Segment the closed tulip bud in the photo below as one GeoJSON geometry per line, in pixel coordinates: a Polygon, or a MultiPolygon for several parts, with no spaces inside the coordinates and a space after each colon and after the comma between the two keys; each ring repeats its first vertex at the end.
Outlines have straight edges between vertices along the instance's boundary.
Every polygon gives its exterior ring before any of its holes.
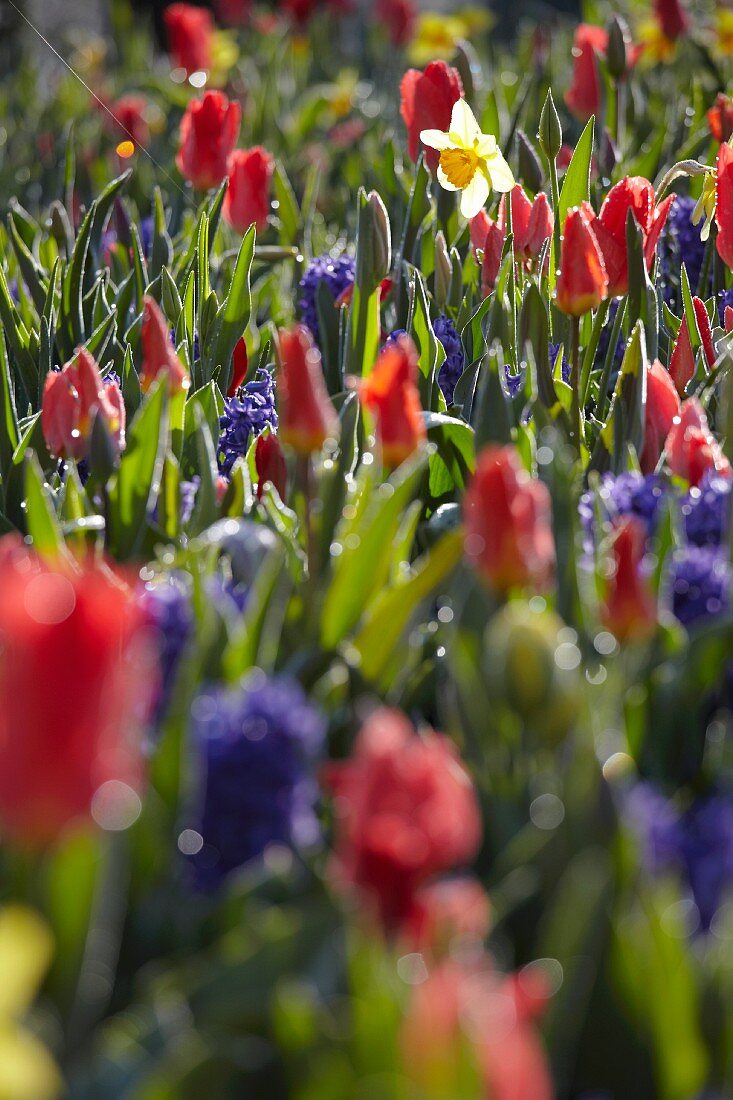
{"type": "Polygon", "coordinates": [[[617,81],[621,79],[626,75],[629,65],[629,49],[631,45],[631,37],[628,25],[621,15],[614,14],[611,18],[608,28],[608,39],[606,53],[606,65],[610,76],[617,81]]]}
{"type": "Polygon", "coordinates": [[[247,346],[243,335],[236,343],[232,357],[232,373],[230,382],[227,393],[227,397],[234,397],[237,391],[244,381],[246,377],[248,368],[248,359],[247,346]]]}
{"type": "MultiPolygon", "coordinates": [[[[669,363],[669,373],[680,396],[684,396],[687,386],[695,373],[695,361],[686,314],[682,320],[669,363]]],[[[704,302],[696,296],[692,299],[697,326],[701,339],[706,368],[710,370],[715,361],[715,352],[710,321],[704,302]]]]}
{"type": "Polygon", "coordinates": [[[223,202],[222,213],[225,220],[235,231],[243,236],[253,223],[260,234],[267,228],[270,206],[270,189],[274,168],[274,159],[264,148],[258,146],[248,150],[237,149],[230,156],[228,166],[228,186],[223,202]]]}
{"type": "Polygon", "coordinates": [[[679,415],[674,422],[665,443],[668,464],[672,473],[684,479],[693,487],[698,486],[704,475],[709,469],[725,476],[731,476],[731,467],[720,446],[710,430],[705,412],[696,398],[690,398],[682,403],[679,415]]]}
{"type": "Polygon", "coordinates": [[[604,261],[584,209],[577,207],[570,210],[567,216],[561,246],[560,269],[556,287],[556,305],[562,312],[577,317],[597,307],[607,294],[608,283],[604,261]]]}
{"type": "Polygon", "coordinates": [[[559,646],[573,644],[561,641],[564,623],[553,611],[533,611],[526,602],[511,601],[491,619],[485,635],[484,652],[484,670],[492,697],[501,701],[518,715],[526,725],[547,743],[556,744],[568,733],[578,713],[581,694],[577,665],[571,660],[557,662],[556,657],[559,646]]]}
{"type": "Polygon", "coordinates": [[[185,69],[187,76],[196,71],[206,71],[211,68],[215,25],[211,12],[201,7],[191,4],[180,2],[166,6],[163,17],[167,33],[169,52],[175,67],[185,69]]]}
{"type": "Polygon", "coordinates": [[[647,398],[645,408],[645,426],[643,451],[639,457],[641,469],[644,474],[651,474],[656,467],[667,437],[675,418],[680,413],[680,401],[669,373],[659,361],[655,360],[647,369],[647,398]]]}
{"type": "Polygon", "coordinates": [[[389,275],[391,264],[391,232],[389,218],[384,204],[376,191],[371,191],[367,196],[360,192],[356,280],[360,287],[370,293],[389,275]]]}
{"type": "Polygon", "coordinates": [[[171,396],[186,390],[190,387],[190,380],[187,370],[179,358],[171,341],[168,323],[156,301],[151,296],[145,296],[141,333],[142,355],[143,360],[140,375],[140,383],[143,393],[147,391],[153,383],[161,374],[168,378],[168,391],[171,396]]]}
{"type": "Polygon", "coordinates": [[[360,383],[360,400],[375,415],[378,441],[384,465],[389,468],[396,468],[422,445],[426,437],[426,432],[417,385],[418,371],[418,354],[411,337],[404,335],[389,343],[382,351],[370,376],[360,383]]]}
{"type": "Polygon", "coordinates": [[[654,632],[657,616],[655,603],[643,565],[645,549],[645,529],[643,523],[636,517],[631,516],[620,523],[613,534],[609,553],[608,570],[605,579],[605,592],[601,610],[603,625],[621,641],[645,640],[654,632]]]}
{"type": "Polygon", "coordinates": [[[0,828],[20,844],[42,844],[56,839],[60,831],[73,822],[88,820],[91,814],[102,825],[119,829],[121,820],[133,821],[139,808],[138,794],[143,774],[140,733],[148,713],[157,672],[142,629],[146,624],[129,588],[106,570],[51,567],[11,536],[0,541],[0,755],[0,828]]]}
{"type": "Polygon", "coordinates": [[[519,175],[531,192],[535,193],[539,191],[542,186],[544,175],[539,157],[527,136],[522,130],[518,128],[517,135],[518,161],[519,175]]]}
{"type": "Polygon", "coordinates": [[[241,114],[240,103],[229,101],[226,95],[218,91],[207,91],[201,100],[192,100],[187,107],[180,124],[180,144],[176,159],[176,164],[183,177],[191,182],[196,189],[205,190],[219,186],[227,175],[229,158],[234,148],[239,130],[241,114]]]}
{"type": "Polygon", "coordinates": [[[733,330],[733,307],[726,305],[724,312],[724,327],[726,334],[730,334],[733,330]]]}
{"type": "Polygon", "coordinates": [[[283,451],[277,436],[268,432],[260,435],[257,439],[255,446],[255,466],[258,477],[258,482],[256,492],[257,500],[261,499],[265,486],[269,483],[275,488],[281,500],[285,501],[287,488],[287,467],[283,451]]]}
{"type": "Polygon", "coordinates": [[[95,418],[103,418],[114,454],[118,456],[125,446],[125,407],[120,388],[114,380],[105,385],[95,360],[85,348],[80,348],[72,359],[59,372],[49,371],[44,384],[41,413],[41,424],[44,438],[49,449],[56,457],[80,460],[88,457],[95,418]]]}
{"type": "Polygon", "coordinates": [[[554,160],[557,156],[562,145],[562,129],[559,117],[553,99],[551,90],[548,90],[541,113],[538,136],[541,148],[549,160],[554,160]]]}
{"type": "Polygon", "coordinates": [[[292,329],[280,331],[280,370],[278,376],[279,418],[279,433],[281,440],[291,446],[297,453],[305,456],[321,449],[326,439],[338,433],[338,418],[328,395],[323,375],[321,355],[308,330],[303,325],[296,325],[292,329]]]}
{"type": "Polygon", "coordinates": [[[551,507],[549,493],[544,483],[531,477],[521,464],[518,453],[513,446],[489,446],[479,456],[475,473],[464,496],[465,550],[467,558],[497,591],[504,594],[516,587],[544,588],[548,583],[554,570],[555,550],[551,524],[551,507]]]}
{"type": "Polygon", "coordinates": [[[719,255],[723,261],[729,268],[733,268],[733,148],[725,141],[719,148],[717,159],[716,186],[716,199],[715,216],[718,228],[718,233],[716,239],[716,247],[719,255]]]}
{"type": "Polygon", "coordinates": [[[442,309],[448,300],[452,275],[452,263],[443,231],[438,231],[435,240],[435,296],[438,306],[442,309]]]}

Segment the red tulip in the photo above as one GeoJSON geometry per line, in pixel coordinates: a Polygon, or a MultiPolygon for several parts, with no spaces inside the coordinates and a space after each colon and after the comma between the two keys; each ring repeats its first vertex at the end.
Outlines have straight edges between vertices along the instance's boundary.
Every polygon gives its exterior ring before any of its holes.
{"type": "Polygon", "coordinates": [[[278,377],[279,417],[279,434],[281,439],[301,455],[307,455],[322,448],[325,439],[338,433],[338,423],[336,413],[328,395],[323,376],[321,356],[307,328],[297,325],[289,330],[280,332],[280,359],[281,367],[278,377]]]}
{"type": "MultiPolygon", "coordinates": [[[[400,112],[406,126],[408,135],[408,153],[413,162],[417,161],[421,149],[420,132],[427,129],[449,130],[453,105],[463,94],[463,88],[459,72],[442,61],[433,61],[422,71],[410,68],[404,75],[400,86],[401,98],[400,112]]],[[[434,173],[439,163],[440,154],[437,150],[425,149],[426,165],[434,173]]]]}
{"type": "Polygon", "coordinates": [[[733,267],[733,148],[725,142],[720,146],[717,158],[716,191],[716,220],[718,227],[716,242],[717,251],[723,261],[729,268],[733,267]]]}
{"type": "Polygon", "coordinates": [[[417,735],[406,717],[396,710],[378,709],[367,721],[358,736],[350,760],[328,766],[324,780],[335,796],[336,839],[333,872],[337,883],[355,890],[361,899],[372,906],[387,929],[398,929],[410,912],[417,889],[434,876],[470,861],[478,849],[481,833],[481,818],[472,783],[451,741],[429,730],[417,735]]]}
{"type": "MultiPolygon", "coordinates": [[[[669,364],[669,373],[680,396],[684,396],[686,388],[695,371],[695,362],[686,315],[682,319],[669,364]]],[[[710,322],[704,302],[698,296],[692,298],[698,330],[702,341],[704,356],[708,371],[712,368],[716,358],[710,322]]]]}
{"type": "Polygon", "coordinates": [[[662,203],[656,205],[653,185],[643,177],[626,177],[610,189],[602,205],[599,216],[591,220],[591,227],[600,247],[608,277],[608,296],[615,297],[628,293],[628,257],[626,237],[626,223],[628,211],[632,210],[634,216],[643,233],[643,247],[647,270],[651,269],[658,239],[675,196],[670,194],[662,203]]]}
{"type": "Polygon", "coordinates": [[[406,940],[412,951],[428,952],[436,956],[447,954],[463,941],[474,944],[483,940],[489,933],[491,921],[491,907],[489,899],[481,884],[476,879],[460,876],[436,881],[419,888],[415,893],[404,930],[406,940]]]}
{"type": "Polygon", "coordinates": [[[236,343],[232,357],[232,376],[227,393],[227,397],[234,397],[237,391],[244,381],[248,370],[248,357],[247,348],[244,335],[236,343]]]}
{"type": "Polygon", "coordinates": [[[647,369],[647,397],[645,409],[645,422],[644,447],[639,458],[641,469],[644,474],[652,473],[656,467],[675,417],[680,413],[680,401],[670,374],[659,361],[655,360],[647,369]]]}
{"type": "Polygon", "coordinates": [[[375,11],[377,21],[387,29],[391,43],[395,46],[400,47],[405,46],[413,36],[416,18],[416,10],[412,0],[377,0],[375,11]]]}
{"type": "Polygon", "coordinates": [[[115,451],[119,454],[125,447],[125,406],[119,387],[115,381],[104,384],[96,361],[85,348],[80,348],[69,362],[59,372],[49,371],[45,381],[42,400],[41,423],[44,438],[49,449],[56,457],[80,460],[88,457],[95,417],[100,416],[103,420],[115,451]]]}
{"type": "Polygon", "coordinates": [[[641,640],[653,633],[656,623],[656,608],[647,577],[642,569],[645,550],[645,527],[637,517],[628,517],[615,528],[610,548],[610,570],[605,579],[605,593],[600,615],[604,624],[620,641],[641,640]]]}
{"type": "Polygon", "coordinates": [[[0,541],[0,799],[0,825],[13,839],[33,845],[53,840],[68,823],[88,818],[91,810],[102,825],[127,812],[133,817],[143,770],[139,742],[140,724],[145,720],[157,675],[142,632],[143,617],[127,586],[102,567],[75,568],[45,563],[12,536],[0,541]]]}
{"type": "Polygon", "coordinates": [[[209,71],[212,66],[212,48],[215,25],[210,12],[203,8],[190,4],[181,2],[172,4],[164,10],[164,19],[168,41],[169,52],[175,67],[185,69],[188,76],[195,71],[209,71]]]}
{"type": "Polygon", "coordinates": [[[256,493],[258,501],[262,497],[266,484],[271,483],[277,491],[282,501],[286,500],[287,480],[287,468],[283,452],[277,436],[269,433],[258,436],[255,446],[255,466],[258,477],[256,493]]]}
{"type": "Polygon", "coordinates": [[[733,134],[733,98],[719,92],[713,106],[707,111],[706,116],[711,134],[718,142],[727,142],[733,134]]]}
{"type": "Polygon", "coordinates": [[[710,431],[706,415],[697,398],[690,398],[682,403],[679,417],[673,425],[668,435],[665,445],[669,467],[673,473],[686,480],[693,487],[697,486],[708,469],[712,469],[725,476],[732,476],[731,467],[715,438],[710,431]]]}
{"type": "Polygon", "coordinates": [[[565,102],[570,112],[582,121],[586,121],[593,115],[598,115],[601,107],[601,83],[598,65],[598,55],[605,55],[608,43],[608,35],[604,29],[583,22],[576,28],[573,43],[573,72],[571,85],[565,94],[565,102]]]}
{"type": "Polygon", "coordinates": [[[379,355],[371,375],[360,384],[360,398],[364,405],[372,411],[376,420],[377,436],[383,462],[389,468],[397,467],[419,448],[426,438],[426,432],[417,384],[418,372],[418,354],[411,337],[404,335],[385,346],[379,355]]]}
{"type": "Polygon", "coordinates": [[[469,221],[471,239],[474,249],[483,251],[481,281],[483,298],[487,296],[494,288],[501,264],[505,235],[497,223],[490,218],[486,211],[482,211],[469,221]]]}
{"type": "Polygon", "coordinates": [[[733,330],[733,310],[730,306],[726,305],[724,311],[724,328],[727,335],[733,330]]]}
{"type": "Polygon", "coordinates": [[[192,100],[188,105],[180,124],[180,145],[176,160],[177,167],[183,176],[197,188],[203,190],[218,186],[227,175],[228,161],[236,141],[240,124],[241,108],[237,102],[229,100],[221,91],[207,91],[201,100],[192,100]]]}
{"type": "Polygon", "coordinates": [[[505,593],[515,587],[544,587],[552,575],[555,559],[554,541],[551,526],[551,507],[549,493],[544,483],[532,478],[522,466],[515,447],[488,446],[479,455],[476,471],[464,497],[465,551],[468,558],[479,572],[500,592],[505,593]]]}
{"type": "MultiPolygon", "coordinates": [[[[546,195],[542,192],[538,193],[533,201],[530,201],[521,185],[517,183],[511,193],[512,230],[515,255],[528,261],[538,258],[545,241],[553,234],[554,219],[546,195]]],[[[502,247],[506,237],[506,196],[502,195],[498,208],[497,225],[502,237],[502,247]]]]}
{"type": "Polygon", "coordinates": [[[171,341],[168,323],[159,306],[152,297],[145,295],[141,333],[142,355],[143,360],[140,375],[140,383],[143,393],[147,391],[160,374],[165,374],[168,378],[168,391],[171,396],[189,389],[190,379],[187,370],[179,358],[171,341]]]}
{"type": "Polygon", "coordinates": [[[524,972],[506,978],[498,973],[487,956],[472,963],[459,957],[444,959],[430,971],[426,979],[413,987],[401,1038],[404,1071],[417,1088],[418,1096],[432,1091],[436,1081],[445,1083],[445,1096],[465,1095],[461,1086],[466,1058],[472,1056],[481,1080],[481,1095],[494,1100],[552,1100],[554,1091],[543,1048],[532,1019],[547,1001],[547,984],[542,982],[543,997],[537,997],[542,976],[524,972]]]}
{"type": "Polygon", "coordinates": [[[665,38],[673,43],[689,30],[689,18],[680,0],[654,0],[653,5],[655,17],[665,38]]]}
{"type": "Polygon", "coordinates": [[[122,97],[110,104],[109,110],[126,137],[131,139],[137,146],[146,147],[150,141],[150,130],[146,116],[148,109],[148,102],[144,96],[132,94],[122,97]]]}
{"type": "Polygon", "coordinates": [[[252,13],[252,0],[214,0],[214,8],[220,24],[233,27],[249,25],[252,13]]]}
{"type": "Polygon", "coordinates": [[[224,198],[222,213],[225,219],[238,233],[244,235],[253,222],[258,233],[264,232],[267,226],[270,207],[270,187],[274,169],[274,160],[264,148],[258,146],[248,150],[235,150],[230,156],[228,170],[228,188],[224,198]]]}
{"type": "Polygon", "coordinates": [[[577,207],[569,211],[566,219],[561,246],[560,271],[556,286],[556,304],[562,312],[578,317],[599,305],[608,294],[608,282],[605,264],[585,209],[577,207]]]}

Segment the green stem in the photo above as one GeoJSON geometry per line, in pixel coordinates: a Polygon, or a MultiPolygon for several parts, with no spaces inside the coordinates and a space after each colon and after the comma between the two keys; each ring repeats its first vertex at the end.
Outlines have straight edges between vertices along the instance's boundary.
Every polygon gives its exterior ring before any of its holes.
{"type": "Polygon", "coordinates": [[[580,389],[582,406],[586,407],[589,397],[591,373],[601,335],[611,302],[607,299],[602,301],[596,313],[590,340],[584,352],[581,376],[581,384],[580,389]]]}
{"type": "Polygon", "coordinates": [[[616,347],[620,334],[626,307],[625,302],[623,305],[619,304],[616,313],[610,335],[599,386],[597,418],[601,422],[605,420],[609,405],[608,388],[616,347]]]}
{"type": "Polygon", "coordinates": [[[553,238],[553,248],[551,252],[551,265],[553,269],[550,273],[550,286],[554,285],[556,272],[560,262],[561,246],[561,234],[559,188],[556,162],[554,158],[547,158],[550,181],[552,206],[554,219],[553,238]]]}
{"type": "Polygon", "coordinates": [[[616,145],[620,155],[622,151],[624,139],[625,92],[625,86],[623,80],[614,80],[615,104],[615,119],[614,136],[616,145]]]}
{"type": "Polygon", "coordinates": [[[313,493],[311,459],[311,455],[299,455],[297,460],[296,477],[303,498],[304,522],[306,537],[307,573],[308,592],[311,598],[311,605],[314,601],[318,572],[318,550],[314,527],[313,505],[313,493]]]}
{"type": "Polygon", "coordinates": [[[581,441],[582,435],[581,426],[580,387],[580,317],[572,317],[570,322],[571,342],[571,365],[570,382],[572,393],[572,401],[571,424],[572,440],[580,457],[581,451],[581,441]]]}
{"type": "Polygon", "coordinates": [[[517,356],[517,317],[516,294],[516,276],[511,197],[511,193],[505,194],[506,230],[507,237],[510,241],[511,273],[510,283],[511,335],[510,359],[513,371],[516,371],[518,361],[517,356]]]}

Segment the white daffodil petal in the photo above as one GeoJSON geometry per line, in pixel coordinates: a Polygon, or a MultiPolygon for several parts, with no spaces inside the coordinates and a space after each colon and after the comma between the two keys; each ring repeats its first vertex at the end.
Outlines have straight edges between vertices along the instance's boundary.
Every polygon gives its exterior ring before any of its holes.
{"type": "Polygon", "coordinates": [[[438,165],[437,172],[437,177],[440,184],[444,189],[451,191],[457,191],[458,189],[448,178],[440,165],[438,165]]]}
{"type": "Polygon", "coordinates": [[[477,152],[479,156],[487,158],[496,155],[498,148],[496,138],[490,134],[482,134],[477,147],[477,152]]]}
{"type": "Polygon", "coordinates": [[[465,99],[461,98],[453,105],[450,127],[450,132],[460,138],[460,143],[466,147],[472,147],[475,138],[481,136],[481,131],[471,109],[465,99]]]}
{"type": "Polygon", "coordinates": [[[452,147],[453,143],[449,134],[436,129],[427,129],[420,132],[420,139],[424,145],[436,150],[443,150],[452,147]]]}
{"type": "Polygon", "coordinates": [[[489,183],[482,171],[477,171],[468,185],[462,192],[460,208],[463,216],[469,220],[478,214],[484,206],[489,195],[489,183]]]}
{"type": "Polygon", "coordinates": [[[515,185],[515,180],[508,164],[501,153],[497,151],[494,156],[486,159],[486,169],[490,179],[492,188],[499,192],[508,192],[512,190],[515,185]]]}

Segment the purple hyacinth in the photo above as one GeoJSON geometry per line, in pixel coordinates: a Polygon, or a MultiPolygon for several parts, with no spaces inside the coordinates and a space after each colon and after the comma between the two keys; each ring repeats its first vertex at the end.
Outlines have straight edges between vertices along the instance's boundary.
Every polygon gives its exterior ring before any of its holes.
{"type": "Polygon", "coordinates": [[[674,552],[670,567],[668,586],[671,609],[678,620],[686,626],[694,624],[722,613],[728,608],[733,574],[727,555],[713,547],[689,546],[674,552]]]}
{"type": "Polygon", "coordinates": [[[180,506],[180,521],[183,525],[187,524],[191,517],[195,506],[196,496],[201,480],[198,475],[194,475],[190,481],[181,481],[179,486],[180,506]]]}
{"type": "Polygon", "coordinates": [[[719,546],[727,538],[731,506],[730,502],[733,482],[730,478],[724,477],[713,470],[708,470],[704,475],[698,487],[692,488],[682,501],[681,509],[688,541],[697,546],[719,546]]]}
{"type": "Polygon", "coordinates": [[[345,290],[353,284],[355,279],[355,257],[344,254],[334,259],[328,252],[310,261],[299,285],[300,296],[298,300],[298,307],[302,319],[309,329],[316,343],[320,337],[317,308],[317,294],[319,285],[324,281],[332,297],[335,302],[345,290]]]}
{"type": "Polygon", "coordinates": [[[598,484],[597,495],[590,490],[582,494],[579,504],[579,512],[583,529],[589,541],[589,548],[592,549],[592,542],[595,528],[596,500],[600,501],[602,516],[610,522],[629,516],[635,516],[643,522],[649,536],[655,532],[660,507],[669,494],[668,488],[657,475],[643,475],[637,472],[626,472],[619,475],[607,473],[602,476],[598,484]]]}
{"type": "Polygon", "coordinates": [[[202,781],[198,809],[191,825],[203,840],[203,846],[190,859],[197,884],[203,889],[215,889],[229,873],[260,857],[270,844],[306,847],[318,841],[319,829],[314,809],[318,791],[312,770],[322,751],[325,733],[324,721],[319,711],[309,703],[300,684],[286,676],[268,677],[257,669],[239,686],[233,688],[213,687],[195,699],[191,709],[195,750],[200,756],[202,781]]]}
{"type": "Polygon", "coordinates": [[[676,870],[689,888],[698,911],[702,930],[707,931],[727,892],[733,883],[733,798],[720,792],[714,792],[696,797],[687,808],[681,809],[650,784],[643,783],[634,789],[629,800],[630,818],[635,829],[642,839],[644,863],[653,875],[676,870]]]}
{"type": "Polygon", "coordinates": [[[663,231],[659,249],[661,273],[665,286],[665,298],[670,303],[677,302],[676,288],[679,284],[681,265],[685,264],[692,292],[696,294],[704,260],[705,245],[700,236],[702,224],[693,225],[692,217],[697,201],[687,196],[678,196],[669,211],[668,217],[663,231]]]}
{"type": "Polygon", "coordinates": [[[276,430],[279,423],[275,406],[275,386],[272,374],[262,367],[257,372],[256,378],[244,384],[240,389],[237,396],[225,400],[224,413],[219,420],[221,432],[218,445],[218,458],[220,471],[228,477],[237,458],[245,456],[252,438],[257,436],[268,426],[276,430]]]}
{"type": "Polygon", "coordinates": [[[194,620],[189,591],[183,575],[175,574],[159,577],[147,584],[140,598],[141,607],[154,631],[159,655],[160,679],[154,704],[153,721],[155,726],[159,726],[168,710],[180,662],[192,633],[194,620]]]}
{"type": "Polygon", "coordinates": [[[441,315],[432,322],[433,332],[444,348],[446,358],[440,368],[438,379],[439,385],[449,407],[453,402],[455,386],[464,370],[465,358],[461,338],[451,320],[446,315],[441,315]]]}

